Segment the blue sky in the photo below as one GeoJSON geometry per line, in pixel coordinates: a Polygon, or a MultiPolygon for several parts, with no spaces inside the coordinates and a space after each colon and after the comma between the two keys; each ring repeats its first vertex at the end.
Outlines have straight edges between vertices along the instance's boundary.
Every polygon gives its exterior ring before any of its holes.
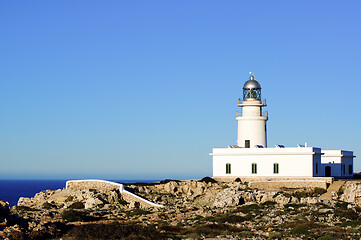
{"type": "MultiPolygon", "coordinates": [[[[326,149],[339,149],[354,150],[355,155],[361,154],[360,100],[361,82],[361,1],[353,1],[121,1],[0,1],[0,178],[83,178],[128,179],[199,178],[211,175],[211,152],[213,147],[223,147],[236,143],[237,131],[235,116],[237,100],[241,95],[242,85],[249,77],[248,71],[255,72],[256,79],[262,84],[262,97],[267,99],[269,115],[268,128],[268,146],[279,144],[292,147],[304,142],[326,149]]],[[[355,170],[361,171],[361,163],[358,156],[355,160],[355,170]]]]}

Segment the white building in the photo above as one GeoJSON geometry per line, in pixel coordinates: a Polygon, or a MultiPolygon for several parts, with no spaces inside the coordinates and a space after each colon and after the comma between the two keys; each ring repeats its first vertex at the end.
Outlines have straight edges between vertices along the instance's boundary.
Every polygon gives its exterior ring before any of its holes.
{"type": "Polygon", "coordinates": [[[353,152],[341,150],[322,150],[316,147],[308,147],[307,144],[294,147],[285,147],[279,144],[273,148],[267,148],[267,132],[266,123],[268,119],[268,112],[262,112],[262,108],[266,106],[266,101],[261,99],[261,85],[251,76],[249,80],[243,85],[243,100],[238,100],[238,106],[242,108],[237,114],[236,120],[238,121],[238,134],[237,145],[231,146],[227,148],[214,148],[211,154],[213,157],[213,178],[227,178],[248,177],[257,178],[268,177],[284,178],[295,177],[299,178],[320,177],[328,177],[349,178],[353,177],[353,152]]]}

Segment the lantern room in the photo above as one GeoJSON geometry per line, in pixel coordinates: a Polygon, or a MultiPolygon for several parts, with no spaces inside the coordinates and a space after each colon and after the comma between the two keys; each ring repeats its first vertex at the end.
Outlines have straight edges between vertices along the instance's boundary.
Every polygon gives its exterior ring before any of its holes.
{"type": "Polygon", "coordinates": [[[243,89],[243,99],[244,101],[251,100],[257,100],[261,101],[261,86],[258,81],[255,80],[253,75],[252,77],[251,75],[250,80],[249,80],[244,84],[243,89]]]}

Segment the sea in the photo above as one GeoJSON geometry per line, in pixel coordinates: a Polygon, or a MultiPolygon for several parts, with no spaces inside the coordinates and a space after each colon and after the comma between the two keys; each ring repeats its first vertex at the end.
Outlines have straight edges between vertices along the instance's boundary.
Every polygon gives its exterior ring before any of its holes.
{"type": "MultiPolygon", "coordinates": [[[[33,197],[37,193],[46,190],[54,190],[61,189],[65,188],[66,182],[68,180],[0,180],[0,199],[9,202],[9,205],[12,206],[16,205],[20,197],[29,197],[27,198],[33,197]]],[[[111,181],[125,184],[130,183],[145,182],[143,183],[159,182],[161,180],[108,180],[111,181]]]]}

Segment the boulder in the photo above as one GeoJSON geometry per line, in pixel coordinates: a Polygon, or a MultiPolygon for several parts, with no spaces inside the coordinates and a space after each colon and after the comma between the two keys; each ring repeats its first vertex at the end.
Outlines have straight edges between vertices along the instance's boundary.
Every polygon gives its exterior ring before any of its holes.
{"type": "Polygon", "coordinates": [[[232,206],[236,206],[242,204],[244,201],[241,193],[231,188],[228,188],[223,191],[218,193],[213,204],[214,207],[219,207],[219,208],[228,206],[228,207],[232,206]]]}
{"type": "Polygon", "coordinates": [[[177,191],[178,187],[178,183],[174,181],[171,181],[169,182],[164,185],[164,190],[167,192],[171,193],[175,193],[177,191]]]}
{"type": "Polygon", "coordinates": [[[281,204],[289,204],[291,201],[291,197],[287,197],[282,195],[282,194],[279,195],[274,198],[274,200],[275,202],[281,204]]]}
{"type": "Polygon", "coordinates": [[[31,204],[32,202],[30,198],[24,197],[20,197],[17,204],[19,206],[27,206],[31,204]]]}
{"type": "Polygon", "coordinates": [[[95,207],[100,204],[103,204],[103,200],[102,202],[101,200],[97,198],[91,197],[92,198],[88,198],[85,202],[84,207],[85,209],[89,209],[95,207]]]}
{"type": "Polygon", "coordinates": [[[319,198],[315,197],[305,197],[307,198],[302,198],[300,199],[300,203],[305,204],[313,204],[320,203],[321,201],[319,198]]]}
{"type": "Polygon", "coordinates": [[[129,207],[132,208],[140,208],[140,203],[137,201],[134,201],[130,202],[130,203],[129,207]]]}
{"type": "Polygon", "coordinates": [[[111,203],[118,203],[119,201],[119,195],[117,191],[112,191],[108,196],[108,202],[111,203]]]}
{"type": "Polygon", "coordinates": [[[356,203],[361,206],[361,182],[353,182],[349,181],[351,182],[346,182],[344,186],[343,187],[343,193],[339,196],[341,201],[343,201],[351,203],[356,203]]]}

